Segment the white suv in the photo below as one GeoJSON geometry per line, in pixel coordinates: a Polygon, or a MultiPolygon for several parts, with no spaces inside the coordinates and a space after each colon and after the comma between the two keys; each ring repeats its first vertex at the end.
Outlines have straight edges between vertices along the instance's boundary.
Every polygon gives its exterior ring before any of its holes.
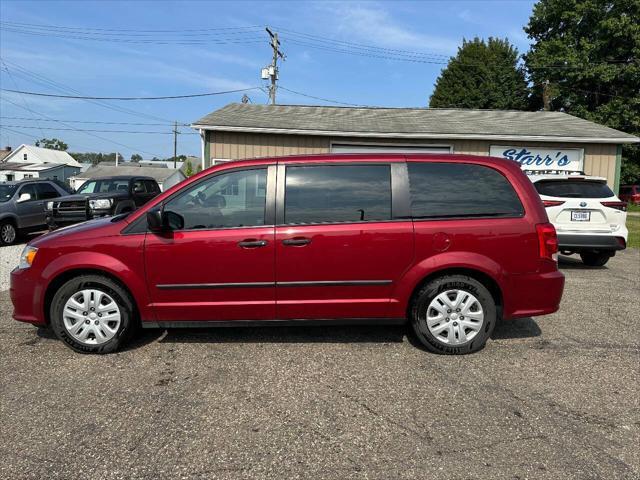
{"type": "Polygon", "coordinates": [[[605,178],[578,174],[559,174],[530,174],[530,178],[544,203],[550,221],[555,227],[557,232],[560,252],[566,255],[576,253],[580,254],[582,261],[588,266],[601,266],[606,264],[610,257],[614,256],[616,251],[626,248],[628,233],[626,226],[626,203],[621,201],[607,185],[605,178]]]}

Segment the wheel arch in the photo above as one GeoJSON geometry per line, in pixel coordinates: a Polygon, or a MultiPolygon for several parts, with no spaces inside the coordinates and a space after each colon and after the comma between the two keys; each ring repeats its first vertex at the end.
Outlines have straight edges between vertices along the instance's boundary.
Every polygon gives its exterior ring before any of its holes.
{"type": "Polygon", "coordinates": [[[467,267],[445,267],[431,272],[420,280],[413,288],[407,302],[406,311],[407,318],[410,318],[410,314],[413,303],[417,295],[424,286],[433,280],[447,276],[454,275],[464,275],[474,279],[483,284],[490,292],[496,304],[496,308],[498,313],[498,317],[501,318],[504,304],[504,299],[503,292],[498,282],[489,274],[478,269],[467,267]]]}
{"type": "Polygon", "coordinates": [[[43,305],[43,313],[46,324],[50,325],[50,310],[52,302],[56,292],[68,281],[75,277],[83,275],[92,275],[101,276],[109,279],[115,283],[123,289],[129,297],[134,310],[133,314],[134,320],[140,322],[140,310],[135,297],[125,282],[115,274],[106,270],[94,267],[90,268],[81,268],[74,268],[60,272],[49,282],[45,291],[43,305]]]}

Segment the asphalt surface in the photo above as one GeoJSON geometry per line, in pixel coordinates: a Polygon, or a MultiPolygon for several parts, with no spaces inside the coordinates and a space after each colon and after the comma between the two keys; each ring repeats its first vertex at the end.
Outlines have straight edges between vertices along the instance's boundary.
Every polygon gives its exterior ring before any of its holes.
{"type": "Polygon", "coordinates": [[[640,251],[622,251],[604,268],[588,269],[572,258],[560,264],[568,280],[561,310],[556,315],[502,324],[483,352],[463,357],[439,356],[422,351],[402,327],[277,328],[147,331],[124,352],[106,356],[81,356],[67,349],[47,331],[11,321],[8,293],[0,295],[0,478],[173,479],[301,478],[316,479],[464,479],[468,478],[515,479],[632,479],[640,476],[640,251]]]}

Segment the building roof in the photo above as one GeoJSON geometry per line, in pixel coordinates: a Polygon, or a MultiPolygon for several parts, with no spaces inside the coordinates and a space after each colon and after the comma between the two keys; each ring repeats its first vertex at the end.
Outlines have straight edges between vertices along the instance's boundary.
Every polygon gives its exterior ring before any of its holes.
{"type": "Polygon", "coordinates": [[[184,177],[184,174],[178,169],[152,167],[126,166],[121,165],[117,166],[108,166],[98,165],[90,168],[83,172],[76,175],[75,179],[82,179],[99,178],[119,176],[144,176],[154,178],[158,183],[162,183],[173,175],[178,173],[184,177]]]}
{"type": "Polygon", "coordinates": [[[640,142],[638,137],[561,112],[535,111],[411,108],[372,108],[294,105],[266,105],[233,103],[215,111],[195,122],[192,127],[209,130],[335,136],[414,138],[504,140],[565,141],[587,143],[631,143],[640,142]]]}
{"type": "MultiPolygon", "coordinates": [[[[9,149],[0,149],[0,162],[2,162],[4,158],[8,156],[11,152],[11,150],[9,149]]],[[[8,146],[7,148],[9,148],[8,146]]]]}
{"type": "Polygon", "coordinates": [[[81,167],[81,164],[65,151],[62,151],[38,147],[31,145],[22,144],[6,156],[3,161],[6,162],[12,161],[17,162],[23,162],[23,153],[27,153],[27,162],[32,163],[51,163],[64,164],[76,167],[81,167]]]}
{"type": "Polygon", "coordinates": [[[63,167],[68,165],[61,164],[41,163],[32,163],[10,162],[2,162],[0,165],[0,171],[23,171],[30,172],[41,171],[45,171],[63,167]]]}

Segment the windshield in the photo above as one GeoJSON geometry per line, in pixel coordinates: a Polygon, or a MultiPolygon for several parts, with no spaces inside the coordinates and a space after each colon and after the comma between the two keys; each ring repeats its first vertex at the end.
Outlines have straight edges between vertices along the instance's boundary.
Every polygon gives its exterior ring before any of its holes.
{"type": "Polygon", "coordinates": [[[0,185],[0,202],[6,202],[12,198],[16,190],[17,186],[15,185],[0,185]]]}
{"type": "Polygon", "coordinates": [[[97,193],[120,192],[128,192],[129,181],[125,179],[116,180],[112,179],[105,179],[103,180],[90,180],[86,182],[78,189],[77,193],[97,193]]]}
{"type": "Polygon", "coordinates": [[[608,198],[614,196],[612,190],[604,183],[597,181],[573,180],[550,180],[536,182],[534,185],[540,195],[556,197],[581,198],[608,198]]]}

